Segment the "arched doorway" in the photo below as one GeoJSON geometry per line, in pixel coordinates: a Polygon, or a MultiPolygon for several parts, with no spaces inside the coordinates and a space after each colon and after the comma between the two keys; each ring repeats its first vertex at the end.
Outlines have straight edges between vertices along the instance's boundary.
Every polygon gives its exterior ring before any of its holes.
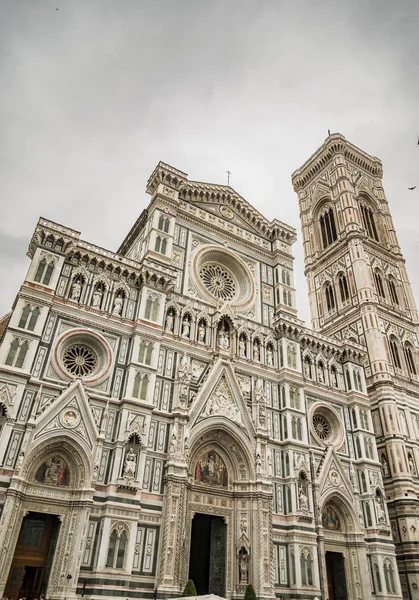
{"type": "Polygon", "coordinates": [[[6,495],[3,525],[4,529],[3,546],[0,553],[0,587],[3,596],[14,597],[36,598],[43,594],[49,597],[69,595],[75,592],[79,567],[77,547],[84,539],[83,529],[93,501],[93,490],[91,486],[91,467],[86,455],[77,443],[65,436],[61,436],[47,443],[40,443],[26,458],[21,455],[6,495]]]}
{"type": "MultiPolygon", "coordinates": [[[[270,482],[256,484],[255,454],[257,442],[248,436],[244,428],[222,416],[214,416],[202,419],[192,427],[189,439],[191,451],[184,472],[184,484],[180,479],[180,470],[169,462],[167,474],[165,523],[162,538],[159,591],[169,593],[169,589],[181,591],[189,578],[193,579],[199,594],[213,593],[227,598],[243,597],[247,583],[253,583],[259,598],[272,597],[271,561],[272,519],[271,513],[272,491],[270,482]]],[[[265,449],[259,449],[265,457],[265,449]]]]}
{"type": "Polygon", "coordinates": [[[366,547],[363,533],[359,528],[355,512],[346,499],[341,494],[335,493],[324,501],[321,514],[321,521],[324,539],[322,552],[323,564],[323,580],[325,593],[328,600],[356,600],[362,591],[362,597],[367,597],[371,594],[367,564],[366,547]]]}

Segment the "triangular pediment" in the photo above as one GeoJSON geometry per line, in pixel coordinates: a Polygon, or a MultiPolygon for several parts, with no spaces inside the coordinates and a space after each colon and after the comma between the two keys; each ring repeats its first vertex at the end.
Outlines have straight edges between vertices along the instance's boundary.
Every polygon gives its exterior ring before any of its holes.
{"type": "Polygon", "coordinates": [[[63,435],[70,437],[77,441],[84,447],[86,451],[93,453],[96,445],[99,434],[91,408],[83,385],[80,380],[76,380],[66,389],[62,393],[36,420],[32,438],[33,443],[38,443],[43,440],[63,435]]]}
{"type": "Polygon", "coordinates": [[[312,195],[312,204],[313,208],[320,200],[326,199],[331,200],[331,191],[330,186],[328,182],[320,179],[315,183],[314,188],[312,195]]]}
{"type": "Polygon", "coordinates": [[[354,492],[354,486],[351,482],[337,453],[333,446],[329,446],[326,452],[325,458],[320,466],[317,476],[318,487],[321,499],[329,495],[333,490],[338,491],[349,499],[353,498],[354,492]]]}
{"type": "Polygon", "coordinates": [[[249,220],[240,215],[234,207],[223,204],[204,202],[195,202],[192,203],[199,208],[201,208],[217,217],[229,222],[233,225],[237,226],[243,229],[246,229],[255,234],[260,235],[260,230],[249,220]]]}
{"type": "Polygon", "coordinates": [[[192,406],[190,417],[191,426],[203,420],[218,417],[223,418],[238,426],[247,433],[249,437],[254,436],[254,427],[248,409],[241,392],[239,384],[233,369],[228,362],[219,359],[212,368],[207,379],[192,406]]]}

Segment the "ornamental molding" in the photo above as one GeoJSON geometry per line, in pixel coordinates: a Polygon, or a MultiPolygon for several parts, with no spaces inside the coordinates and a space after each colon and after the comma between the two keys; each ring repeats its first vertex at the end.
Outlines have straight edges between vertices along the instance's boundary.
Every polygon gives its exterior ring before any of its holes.
{"type": "Polygon", "coordinates": [[[28,446],[32,448],[31,455],[34,447],[63,436],[78,442],[92,463],[99,433],[83,384],[80,380],[76,380],[58,397],[54,401],[36,420],[28,446]]]}
{"type": "Polygon", "coordinates": [[[221,359],[220,358],[210,370],[206,379],[192,405],[190,413],[190,420],[191,430],[200,421],[218,418],[225,422],[239,427],[247,438],[253,439],[255,432],[254,426],[250,416],[249,411],[242,395],[239,383],[231,364],[221,359]]]}

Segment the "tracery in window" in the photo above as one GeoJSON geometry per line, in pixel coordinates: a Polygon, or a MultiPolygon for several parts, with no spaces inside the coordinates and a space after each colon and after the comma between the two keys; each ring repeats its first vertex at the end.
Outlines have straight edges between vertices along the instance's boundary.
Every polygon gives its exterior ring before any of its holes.
{"type": "Polygon", "coordinates": [[[378,235],[376,227],[374,218],[374,214],[371,208],[361,203],[360,207],[361,211],[364,228],[367,233],[369,237],[377,241],[379,241],[378,235]]]}
{"type": "Polygon", "coordinates": [[[332,286],[329,281],[324,285],[324,290],[325,296],[327,309],[329,314],[333,312],[335,309],[335,300],[334,291],[332,286]]]}
{"type": "Polygon", "coordinates": [[[396,593],[395,583],[394,576],[394,568],[391,559],[387,558],[384,562],[384,576],[386,584],[387,592],[392,594],[396,593]]]}
{"type": "Polygon", "coordinates": [[[49,285],[54,269],[54,261],[47,261],[44,257],[40,262],[37,269],[34,279],[36,282],[46,284],[44,285],[49,285]]]}
{"type": "Polygon", "coordinates": [[[22,368],[24,363],[29,346],[29,343],[26,341],[22,341],[15,337],[10,346],[8,354],[6,359],[5,364],[10,366],[14,366],[18,368],[22,368]]]}
{"type": "Polygon", "coordinates": [[[109,568],[120,569],[124,569],[125,554],[128,538],[127,532],[123,524],[119,523],[113,529],[110,536],[106,566],[109,568]]]}
{"type": "Polygon", "coordinates": [[[415,352],[411,345],[407,342],[404,347],[404,353],[409,373],[413,375],[417,375],[417,372],[415,360],[415,352]]]}
{"type": "Polygon", "coordinates": [[[132,394],[134,398],[138,398],[142,400],[147,400],[147,392],[148,388],[149,378],[148,374],[137,372],[134,379],[133,394],[132,394]]]}
{"type": "Polygon", "coordinates": [[[166,254],[167,244],[167,239],[164,237],[158,236],[156,237],[155,246],[155,251],[162,254],[166,254]]]}
{"type": "Polygon", "coordinates": [[[320,216],[319,221],[322,240],[323,244],[323,248],[327,248],[331,244],[337,239],[337,235],[335,223],[334,213],[332,207],[330,207],[320,216]]]}
{"type": "Polygon", "coordinates": [[[38,318],[40,314],[40,309],[37,307],[33,308],[27,304],[23,309],[19,322],[18,327],[27,329],[33,331],[35,328],[38,318]]]}
{"type": "Polygon", "coordinates": [[[338,276],[338,283],[340,295],[340,298],[342,303],[346,303],[349,299],[349,289],[347,279],[345,274],[341,273],[338,276]]]}
{"type": "Polygon", "coordinates": [[[170,224],[170,220],[169,217],[165,217],[162,213],[159,218],[158,225],[158,229],[165,232],[166,233],[168,233],[170,224]]]}
{"type": "Polygon", "coordinates": [[[384,288],[382,281],[382,277],[379,271],[377,269],[375,270],[374,271],[374,280],[377,293],[379,297],[384,299],[386,298],[384,288]]]}
{"type": "Polygon", "coordinates": [[[312,575],[313,567],[313,560],[309,549],[305,548],[301,551],[300,559],[301,577],[301,582],[303,586],[309,586],[313,585],[313,573],[312,575]]]}
{"type": "Polygon", "coordinates": [[[153,349],[153,344],[151,341],[147,340],[142,340],[140,344],[139,351],[138,361],[145,364],[149,365],[151,364],[153,349]]]}
{"type": "Polygon", "coordinates": [[[388,280],[388,285],[391,301],[395,304],[399,305],[399,300],[397,292],[397,285],[395,281],[391,276],[388,280]]]}
{"type": "Polygon", "coordinates": [[[149,294],[146,301],[145,314],[145,319],[153,321],[157,321],[159,309],[159,297],[153,294],[149,294]]]}
{"type": "Polygon", "coordinates": [[[401,369],[401,363],[399,351],[398,343],[394,337],[391,337],[389,343],[392,360],[394,367],[401,369]]]}

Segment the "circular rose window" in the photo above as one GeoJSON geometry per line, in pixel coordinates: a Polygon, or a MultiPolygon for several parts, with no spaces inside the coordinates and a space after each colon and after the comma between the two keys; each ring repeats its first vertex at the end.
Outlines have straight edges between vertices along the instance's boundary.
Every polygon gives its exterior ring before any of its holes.
{"type": "Polygon", "coordinates": [[[59,374],[67,379],[81,378],[85,384],[95,385],[102,382],[109,374],[112,363],[112,350],[107,340],[99,334],[91,330],[79,329],[74,329],[65,332],[58,340],[54,350],[53,359],[53,365],[55,369],[59,374]]]}
{"type": "Polygon", "coordinates": [[[324,441],[330,438],[331,432],[331,428],[329,423],[327,419],[321,414],[314,414],[312,420],[314,429],[319,438],[324,441]]]}
{"type": "Polygon", "coordinates": [[[91,374],[95,369],[98,361],[96,353],[90,348],[84,345],[77,344],[69,347],[65,352],[63,356],[63,362],[64,366],[68,372],[77,377],[84,377],[91,374]]]}
{"type": "Polygon", "coordinates": [[[226,300],[232,300],[236,293],[236,284],[232,275],[226,268],[216,264],[209,264],[204,265],[200,270],[199,275],[203,283],[209,292],[215,297],[226,300]]]}
{"type": "Polygon", "coordinates": [[[194,280],[203,296],[210,302],[217,300],[227,302],[239,310],[249,308],[254,301],[255,293],[254,277],[245,263],[234,253],[227,249],[217,246],[205,246],[199,248],[193,259],[193,268],[194,280]]]}
{"type": "Polygon", "coordinates": [[[317,402],[310,407],[310,427],[312,435],[319,445],[325,446],[331,444],[337,448],[341,447],[344,441],[344,431],[342,425],[342,419],[336,410],[326,403],[317,402]]]}

